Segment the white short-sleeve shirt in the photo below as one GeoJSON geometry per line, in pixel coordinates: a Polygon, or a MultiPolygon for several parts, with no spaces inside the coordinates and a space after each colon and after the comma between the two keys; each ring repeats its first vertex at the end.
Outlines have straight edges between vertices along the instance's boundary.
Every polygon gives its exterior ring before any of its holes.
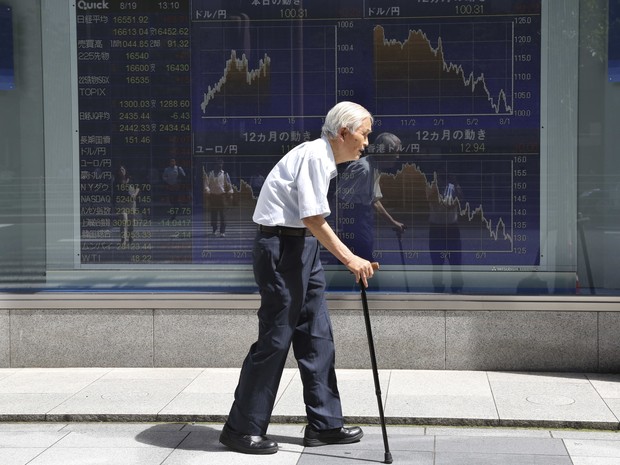
{"type": "Polygon", "coordinates": [[[331,213],[327,196],[330,181],[336,176],[337,172],[333,153],[328,140],[324,137],[312,141],[303,143],[290,151],[277,163],[267,177],[260,192],[253,218],[254,223],[271,226],[304,227],[302,219],[307,217],[321,215],[325,217],[331,213]]]}

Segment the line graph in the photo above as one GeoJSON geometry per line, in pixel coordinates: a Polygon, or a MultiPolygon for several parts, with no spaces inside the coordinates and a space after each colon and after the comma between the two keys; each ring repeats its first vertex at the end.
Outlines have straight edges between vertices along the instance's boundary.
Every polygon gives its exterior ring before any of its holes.
{"type": "MultiPolygon", "coordinates": [[[[446,161],[436,165],[432,164],[425,170],[416,162],[404,163],[396,173],[381,172],[380,181],[384,204],[398,211],[417,215],[436,225],[458,224],[464,232],[462,242],[453,252],[494,252],[511,253],[513,249],[512,214],[511,200],[513,195],[510,180],[512,166],[510,161],[488,161],[479,160],[466,167],[458,161],[446,161]]],[[[449,251],[444,245],[441,251],[449,251]]]]}
{"type": "Polygon", "coordinates": [[[252,24],[244,37],[238,37],[237,29],[229,26],[213,27],[199,26],[195,34],[204,43],[210,46],[195,52],[193,80],[200,94],[198,100],[201,104],[194,111],[200,119],[219,118],[265,118],[322,116],[335,103],[336,85],[335,59],[336,51],[336,27],[328,25],[307,26],[302,29],[293,26],[252,24]]]}
{"type": "Polygon", "coordinates": [[[497,264],[509,263],[516,256],[525,263],[535,263],[538,244],[537,237],[527,237],[527,226],[520,210],[525,206],[514,203],[519,194],[515,191],[514,174],[519,169],[511,159],[495,159],[491,155],[465,161],[455,157],[421,161],[415,157],[399,157],[396,161],[384,155],[371,155],[361,164],[355,162],[340,169],[335,182],[332,225],[343,242],[352,249],[381,260],[386,265],[406,264],[431,265],[440,257],[450,257],[450,262],[464,265],[497,264]],[[406,230],[399,235],[394,228],[393,220],[404,225],[406,230]],[[373,208],[371,200],[378,197],[382,205],[380,209],[373,208]],[[370,179],[378,180],[380,191],[375,184],[370,179]],[[387,220],[384,212],[388,212],[391,219],[387,220]],[[363,163],[370,168],[361,169],[363,163]],[[353,186],[356,194],[350,193],[353,186]]]}
{"type": "MultiPolygon", "coordinates": [[[[496,241],[502,240],[510,242],[510,248],[505,252],[511,252],[513,243],[512,238],[512,234],[507,232],[506,223],[502,217],[498,217],[496,223],[493,218],[485,216],[485,208],[481,202],[472,207],[471,202],[448,193],[446,193],[446,189],[439,190],[439,183],[437,173],[433,173],[433,179],[426,184],[427,192],[427,198],[432,200],[446,212],[454,211],[456,218],[472,223],[476,221],[482,226],[482,230],[488,232],[488,239],[496,241]]],[[[510,218],[510,212],[505,212],[506,216],[510,218]]],[[[413,168],[419,170],[418,166],[413,168]]]]}
{"type": "Polygon", "coordinates": [[[227,60],[224,73],[222,77],[213,87],[209,86],[207,91],[200,106],[203,113],[207,113],[207,108],[210,102],[214,101],[218,95],[222,95],[233,105],[245,104],[252,106],[259,110],[261,106],[261,101],[269,96],[270,80],[270,72],[271,58],[266,54],[260,60],[256,69],[250,70],[248,60],[244,53],[240,59],[237,58],[236,50],[232,50],[230,59],[227,60]],[[239,99],[239,103],[235,102],[239,99]]]}
{"type": "MultiPolygon", "coordinates": [[[[192,141],[195,156],[226,155],[235,169],[239,190],[237,207],[249,219],[257,191],[252,180],[264,165],[276,160],[301,141],[318,137],[326,113],[337,101],[350,100],[366,106],[375,118],[374,134],[391,133],[403,142],[397,163],[388,167],[380,157],[376,162],[381,176],[382,203],[389,213],[408,227],[400,244],[391,224],[374,215],[370,229],[360,229],[361,220],[369,218],[360,202],[333,206],[329,221],[343,240],[357,241],[371,233],[373,246],[383,264],[422,266],[434,265],[438,257],[447,256],[464,267],[507,265],[536,265],[539,261],[540,168],[539,163],[541,56],[540,15],[521,15],[518,0],[489,4],[471,9],[431,3],[424,5],[401,1],[371,0],[360,10],[320,1],[295,10],[283,10],[277,2],[257,2],[251,14],[216,19],[207,17],[192,23],[191,75],[192,141]],[[463,193],[450,196],[446,190],[449,176],[456,176],[463,193]]],[[[235,260],[245,260],[240,251],[250,243],[236,244],[235,260]]],[[[197,5],[210,5],[213,0],[197,0],[197,5]]],[[[230,5],[243,6],[241,0],[231,0],[230,5]]],[[[331,196],[329,202],[343,203],[331,196]]]]}
{"type": "Polygon", "coordinates": [[[509,22],[493,23],[447,24],[427,24],[422,28],[412,28],[408,26],[391,26],[389,30],[381,25],[375,25],[373,32],[374,68],[377,113],[385,115],[509,115],[513,113],[512,97],[514,88],[513,75],[513,24],[509,22]]]}

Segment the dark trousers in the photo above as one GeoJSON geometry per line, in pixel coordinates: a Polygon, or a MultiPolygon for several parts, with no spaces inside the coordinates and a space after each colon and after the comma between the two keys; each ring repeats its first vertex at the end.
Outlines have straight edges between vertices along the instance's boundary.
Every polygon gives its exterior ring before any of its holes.
{"type": "Polygon", "coordinates": [[[233,404],[227,422],[231,428],[241,433],[255,435],[264,435],[267,430],[281,377],[291,342],[303,385],[303,395],[309,424],[318,430],[343,427],[343,418],[335,371],[335,353],[331,323],[324,294],[325,280],[323,268],[319,258],[319,242],[313,237],[278,236],[258,232],[254,244],[254,273],[261,297],[261,305],[258,311],[259,327],[258,339],[252,346],[243,364],[233,404]]]}
{"type": "Polygon", "coordinates": [[[226,230],[226,221],[225,212],[226,204],[225,200],[226,194],[212,194],[210,196],[211,224],[213,233],[217,232],[218,226],[218,219],[219,221],[219,227],[220,233],[224,234],[226,230]]]}

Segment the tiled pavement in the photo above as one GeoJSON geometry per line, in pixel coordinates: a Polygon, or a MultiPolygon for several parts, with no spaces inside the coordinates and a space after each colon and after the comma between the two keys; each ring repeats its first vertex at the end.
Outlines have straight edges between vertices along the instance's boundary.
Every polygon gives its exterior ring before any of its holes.
{"type": "MultiPolygon", "coordinates": [[[[377,400],[370,370],[338,370],[338,379],[347,423],[364,425],[365,437],[358,444],[304,449],[302,445],[304,415],[300,382],[296,370],[285,371],[268,434],[280,443],[280,452],[269,456],[249,456],[230,452],[218,443],[217,438],[231,403],[239,369],[165,368],[60,368],[56,369],[0,369],[0,465],[80,464],[158,465],[229,464],[334,464],[381,463],[384,458],[384,449],[377,411],[377,400]]],[[[620,375],[569,373],[520,373],[463,371],[383,370],[380,375],[390,448],[395,464],[444,465],[528,464],[573,465],[620,465],[620,375]]]]}

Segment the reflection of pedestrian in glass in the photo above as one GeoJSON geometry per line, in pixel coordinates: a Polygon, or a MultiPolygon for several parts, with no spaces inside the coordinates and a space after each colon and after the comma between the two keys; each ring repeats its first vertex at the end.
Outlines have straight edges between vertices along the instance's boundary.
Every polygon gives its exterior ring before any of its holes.
{"type": "MultiPolygon", "coordinates": [[[[429,205],[429,245],[431,260],[435,267],[443,266],[446,259],[452,268],[452,281],[451,286],[452,292],[461,292],[463,285],[461,271],[455,267],[461,265],[461,239],[459,226],[460,206],[463,202],[463,192],[455,176],[443,170],[435,174],[433,181],[426,187],[426,195],[429,205]]],[[[443,292],[445,288],[442,277],[441,269],[435,269],[433,275],[433,285],[436,292],[443,292]]]]}
{"type": "Polygon", "coordinates": [[[224,237],[226,230],[226,208],[232,199],[234,191],[229,175],[224,169],[224,163],[222,159],[216,159],[216,168],[208,173],[207,177],[207,181],[204,185],[205,194],[208,194],[208,204],[210,209],[212,232],[214,235],[224,237]]]}
{"type": "Polygon", "coordinates": [[[393,230],[400,234],[405,231],[405,225],[393,218],[380,201],[383,197],[380,187],[380,173],[376,166],[379,157],[387,157],[397,155],[402,149],[401,141],[392,133],[381,133],[375,140],[373,154],[348,163],[344,170],[339,173],[336,193],[338,205],[340,234],[343,241],[354,253],[369,260],[373,259],[375,215],[376,213],[389,224],[393,230]]]}
{"type": "Polygon", "coordinates": [[[169,165],[164,170],[162,178],[165,183],[171,208],[170,211],[171,215],[170,220],[175,219],[177,214],[179,213],[181,191],[181,187],[183,180],[186,176],[184,169],[176,164],[176,159],[172,157],[169,161],[169,165]]]}
{"type": "Polygon", "coordinates": [[[114,191],[113,195],[115,214],[118,215],[120,223],[120,235],[121,245],[125,246],[129,243],[133,242],[133,234],[135,219],[137,212],[137,197],[140,191],[138,186],[133,183],[130,178],[124,165],[120,165],[116,173],[114,181],[114,191]]]}

